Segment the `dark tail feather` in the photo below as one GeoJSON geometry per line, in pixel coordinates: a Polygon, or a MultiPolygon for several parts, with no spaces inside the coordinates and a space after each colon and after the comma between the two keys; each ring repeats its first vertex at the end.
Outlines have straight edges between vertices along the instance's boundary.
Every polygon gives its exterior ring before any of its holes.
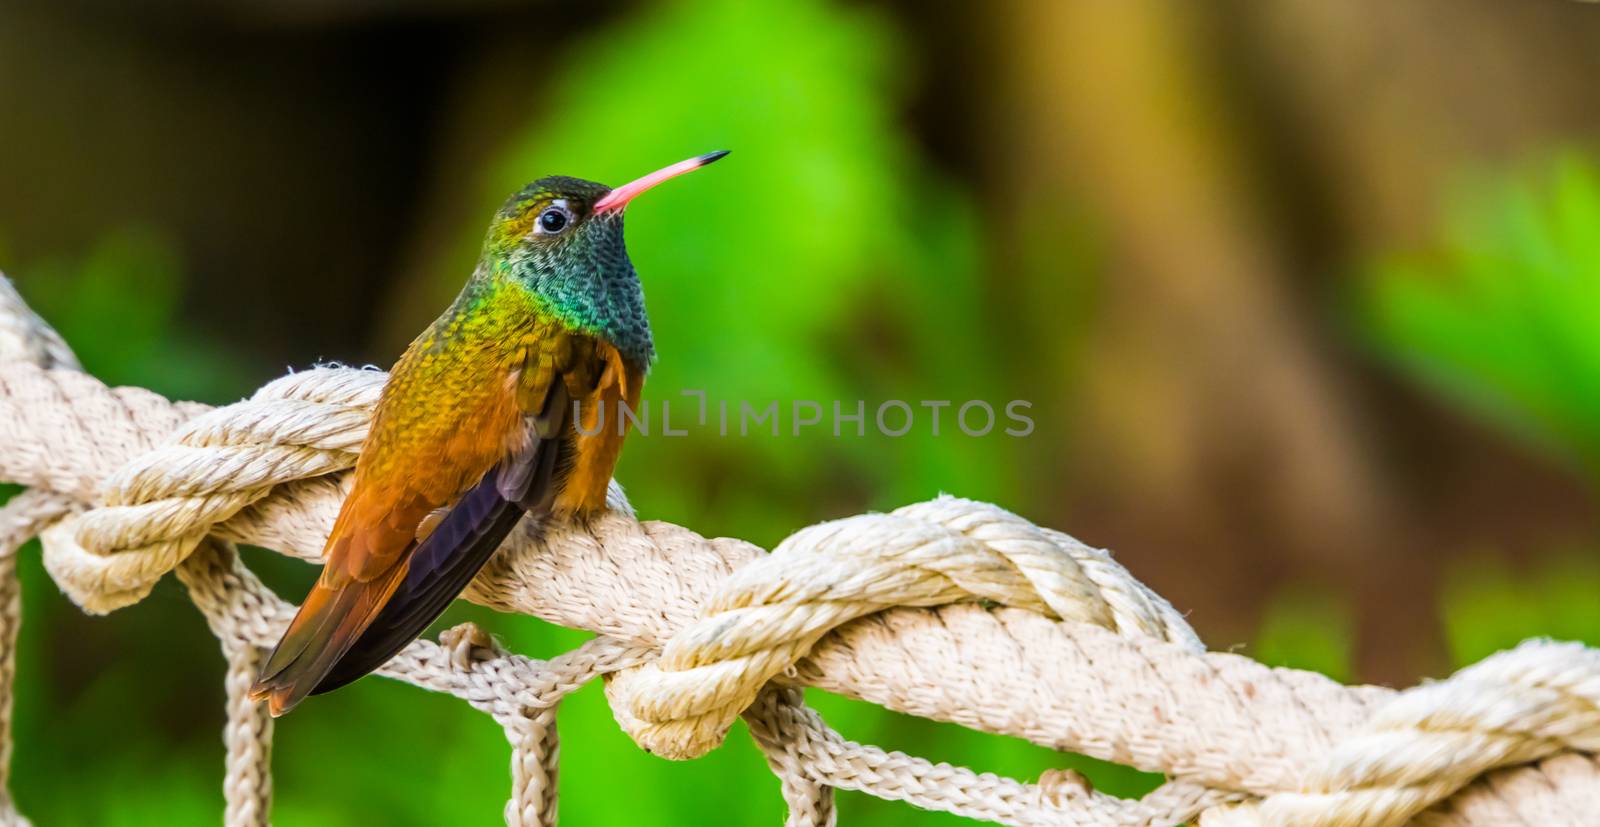
{"type": "Polygon", "coordinates": [[[329,670],[360,638],[386,596],[398,586],[400,578],[397,573],[369,583],[350,583],[338,588],[328,588],[319,583],[313,588],[251,689],[251,698],[268,700],[270,713],[275,717],[286,713],[307,696],[329,670]]]}
{"type": "Polygon", "coordinates": [[[499,497],[491,474],[462,500],[418,548],[409,575],[361,637],[339,659],[310,693],[321,694],[343,686],[382,666],[416,637],[449,606],[487,561],[525,513],[520,503],[511,503],[499,497]],[[442,557],[425,568],[421,566],[423,556],[442,557]]]}

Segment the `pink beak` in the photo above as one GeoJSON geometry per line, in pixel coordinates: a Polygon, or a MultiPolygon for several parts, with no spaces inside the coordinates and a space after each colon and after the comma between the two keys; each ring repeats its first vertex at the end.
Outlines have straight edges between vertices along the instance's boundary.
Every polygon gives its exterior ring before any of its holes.
{"type": "Polygon", "coordinates": [[[679,162],[649,174],[636,180],[613,189],[594,204],[593,212],[597,214],[613,210],[621,211],[633,198],[667,180],[707,165],[729,154],[728,149],[709,153],[679,162]]]}

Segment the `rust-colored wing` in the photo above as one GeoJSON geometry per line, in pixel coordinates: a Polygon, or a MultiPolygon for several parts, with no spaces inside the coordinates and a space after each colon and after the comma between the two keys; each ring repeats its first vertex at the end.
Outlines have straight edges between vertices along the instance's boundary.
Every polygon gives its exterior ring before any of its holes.
{"type": "Polygon", "coordinates": [[[591,338],[546,328],[525,334],[525,346],[503,361],[482,362],[484,352],[443,353],[424,337],[402,359],[389,383],[356,472],[356,480],[328,542],[325,569],[251,691],[268,699],[273,715],[281,715],[309,694],[336,688],[378,667],[418,635],[457,596],[527,510],[552,511],[567,472],[579,466],[568,399],[593,400],[606,378],[606,352],[615,352],[591,338]]]}
{"type": "Polygon", "coordinates": [[[564,383],[557,381],[552,386],[542,413],[528,417],[531,432],[527,447],[513,454],[488,473],[436,522],[427,526],[424,535],[405,561],[405,576],[352,646],[329,669],[309,694],[318,694],[339,688],[380,667],[413,640],[458,596],[526,513],[547,514],[555,491],[554,476],[559,459],[566,452],[558,435],[566,430],[568,396],[564,383]]]}
{"type": "Polygon", "coordinates": [[[519,382],[527,356],[449,341],[448,330],[437,324],[406,350],[386,385],[354,475],[354,484],[326,544],[324,569],[262,671],[251,695],[268,699],[272,714],[283,714],[307,695],[360,637],[407,576],[409,558],[430,515],[452,506],[512,451],[520,448],[524,414],[518,404],[519,382]]]}

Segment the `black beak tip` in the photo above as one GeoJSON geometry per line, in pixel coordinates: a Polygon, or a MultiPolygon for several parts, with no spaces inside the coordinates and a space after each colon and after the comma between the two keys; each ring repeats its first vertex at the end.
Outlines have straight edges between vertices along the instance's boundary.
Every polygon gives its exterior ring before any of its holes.
{"type": "Polygon", "coordinates": [[[698,161],[700,166],[708,165],[730,154],[730,150],[718,150],[699,156],[698,161]]]}

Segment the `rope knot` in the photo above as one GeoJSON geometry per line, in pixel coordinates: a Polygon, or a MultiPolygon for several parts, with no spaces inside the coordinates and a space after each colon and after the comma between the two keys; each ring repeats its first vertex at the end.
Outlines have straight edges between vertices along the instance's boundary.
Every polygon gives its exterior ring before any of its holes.
{"type": "Polygon", "coordinates": [[[508,653],[492,635],[475,623],[465,622],[440,632],[438,642],[448,655],[448,660],[452,667],[460,671],[469,671],[474,664],[505,657],[508,653]]]}
{"type": "Polygon", "coordinates": [[[288,375],[265,386],[247,400],[208,412],[189,421],[160,446],[133,459],[110,475],[102,487],[99,506],[43,533],[46,569],[69,596],[87,612],[103,614],[142,600],[161,577],[181,563],[216,526],[267,495],[279,484],[336,472],[353,466],[386,375],[380,372],[338,368],[323,368],[288,375]]]}
{"type": "Polygon", "coordinates": [[[814,525],[786,538],[773,552],[736,570],[702,608],[702,618],[670,638],[657,661],[613,676],[606,686],[618,723],[647,751],[676,760],[698,757],[721,743],[732,721],[752,703],[764,685],[795,665],[832,629],[864,615],[895,607],[926,607],[982,601],[1031,610],[1048,617],[1174,641],[1199,651],[1199,639],[1170,605],[1143,586],[1104,551],[1091,548],[1062,533],[1043,530],[1022,518],[990,504],[944,496],[886,514],[870,514],[814,525]]]}

